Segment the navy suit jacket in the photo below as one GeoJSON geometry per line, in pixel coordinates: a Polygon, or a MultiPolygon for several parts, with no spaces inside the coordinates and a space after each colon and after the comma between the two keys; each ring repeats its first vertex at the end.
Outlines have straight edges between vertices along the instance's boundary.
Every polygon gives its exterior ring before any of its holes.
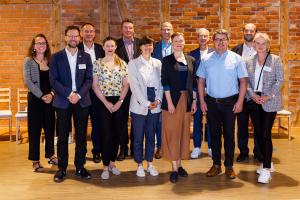
{"type": "MultiPolygon", "coordinates": [[[[124,60],[128,65],[129,59],[123,40],[123,38],[121,38],[116,41],[117,46],[116,53],[122,60],[124,60]]],[[[136,58],[140,55],[141,51],[140,53],[139,45],[140,39],[134,37],[134,53],[133,58],[136,58]]]]}
{"type": "MultiPolygon", "coordinates": [[[[57,108],[65,109],[69,107],[70,101],[69,103],[68,97],[72,91],[72,80],[70,67],[65,49],[53,54],[50,64],[50,69],[49,73],[50,83],[55,93],[53,102],[53,106],[57,108]]],[[[76,73],[75,77],[77,92],[81,97],[79,101],[81,107],[86,107],[91,105],[90,95],[89,94],[89,90],[92,85],[92,74],[93,66],[91,60],[90,55],[79,49],[78,49],[76,69],[76,73]]]]}
{"type": "Polygon", "coordinates": [[[240,55],[241,56],[242,56],[243,50],[243,44],[240,44],[236,46],[231,49],[231,51],[232,51],[240,55]]]}
{"type": "MultiPolygon", "coordinates": [[[[103,58],[105,55],[105,53],[101,45],[97,43],[94,43],[94,47],[96,58],[96,60],[100,58],[103,58]]],[[[78,49],[85,51],[84,50],[84,46],[82,42],[80,44],[79,42],[78,49]]]]}
{"type": "Polygon", "coordinates": [[[155,44],[155,47],[153,51],[152,57],[160,60],[161,62],[163,58],[162,51],[162,40],[161,40],[155,44]]]}
{"type": "MultiPolygon", "coordinates": [[[[193,50],[188,54],[191,56],[195,59],[195,66],[197,72],[199,66],[200,66],[201,61],[200,52],[200,48],[198,48],[193,50]]],[[[212,48],[208,48],[208,53],[212,52],[215,50],[212,48]]]]}

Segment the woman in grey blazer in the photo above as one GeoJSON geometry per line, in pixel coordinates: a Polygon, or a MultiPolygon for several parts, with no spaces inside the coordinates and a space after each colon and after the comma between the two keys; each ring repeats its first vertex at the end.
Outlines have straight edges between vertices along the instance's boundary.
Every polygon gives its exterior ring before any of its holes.
{"type": "Polygon", "coordinates": [[[48,65],[51,54],[50,48],[46,37],[42,34],[38,34],[33,39],[28,52],[28,57],[25,57],[23,71],[25,83],[29,90],[28,95],[28,120],[29,154],[28,159],[32,161],[34,171],[42,171],[43,167],[40,162],[40,141],[41,129],[43,128],[45,135],[45,157],[49,159],[48,163],[57,165],[58,161],[54,153],[54,142],[55,120],[55,113],[54,109],[51,105],[54,93],[52,91],[49,80],[49,69],[48,65]]]}
{"type": "Polygon", "coordinates": [[[246,104],[251,110],[251,117],[254,127],[257,131],[258,135],[258,141],[263,157],[263,162],[257,172],[259,174],[258,181],[260,183],[268,183],[271,179],[271,172],[274,171],[273,165],[271,161],[273,149],[271,131],[276,114],[282,107],[281,94],[281,88],[283,81],[283,69],[281,61],[279,57],[269,53],[270,43],[270,37],[265,33],[257,33],[254,39],[254,44],[257,54],[246,61],[246,64],[249,76],[249,81],[247,93],[247,98],[248,100],[246,104]]]}
{"type": "Polygon", "coordinates": [[[155,143],[155,129],[157,125],[159,117],[161,111],[160,106],[162,100],[163,90],[160,79],[161,75],[161,62],[157,59],[151,57],[153,50],[153,40],[148,37],[143,37],[140,42],[140,49],[142,54],[137,58],[129,62],[128,71],[130,86],[132,93],[130,104],[130,108],[132,124],[134,135],[134,157],[135,161],[138,165],[136,175],[139,177],[145,177],[145,172],[142,164],[143,158],[143,147],[144,135],[146,139],[145,150],[145,159],[148,163],[147,170],[151,176],[157,176],[158,172],[152,163],[155,143]]]}

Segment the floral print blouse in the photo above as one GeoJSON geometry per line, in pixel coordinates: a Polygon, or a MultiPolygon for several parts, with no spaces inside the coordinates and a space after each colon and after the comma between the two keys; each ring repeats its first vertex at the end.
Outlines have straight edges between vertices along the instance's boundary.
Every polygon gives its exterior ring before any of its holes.
{"type": "Polygon", "coordinates": [[[127,65],[123,60],[120,67],[113,69],[109,69],[103,61],[104,60],[100,58],[94,62],[93,71],[93,76],[97,75],[98,79],[98,84],[100,87],[99,89],[101,93],[105,96],[121,96],[122,84],[123,79],[128,77],[128,67],[127,65]]]}

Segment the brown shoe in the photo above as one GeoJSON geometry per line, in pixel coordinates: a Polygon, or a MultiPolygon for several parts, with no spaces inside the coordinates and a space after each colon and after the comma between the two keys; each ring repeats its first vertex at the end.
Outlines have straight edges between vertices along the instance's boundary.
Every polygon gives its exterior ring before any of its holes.
{"type": "Polygon", "coordinates": [[[217,165],[213,165],[210,169],[206,174],[207,177],[212,177],[216,176],[222,172],[221,166],[217,165]]]}
{"type": "Polygon", "coordinates": [[[160,159],[162,157],[161,154],[161,150],[159,147],[156,151],[156,152],[154,156],[156,159],[160,159]]]}
{"type": "Polygon", "coordinates": [[[235,179],[236,177],[236,175],[233,169],[234,168],[226,168],[225,170],[225,174],[227,178],[231,179],[235,179]]]}

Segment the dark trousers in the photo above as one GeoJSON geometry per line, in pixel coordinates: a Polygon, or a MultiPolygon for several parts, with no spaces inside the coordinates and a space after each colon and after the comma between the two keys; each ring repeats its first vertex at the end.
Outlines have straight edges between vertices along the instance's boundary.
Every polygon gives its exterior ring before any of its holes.
{"type": "MultiPolygon", "coordinates": [[[[101,153],[104,165],[107,166],[109,165],[110,161],[114,162],[115,161],[117,156],[120,139],[120,134],[121,136],[123,125],[119,122],[123,121],[126,116],[124,112],[124,109],[123,104],[116,112],[110,113],[105,106],[100,100],[96,104],[96,113],[97,123],[99,123],[100,132],[101,148],[101,153]]],[[[110,102],[114,104],[119,100],[119,96],[112,96],[110,97],[106,97],[106,99],[110,102]]]]}
{"type": "Polygon", "coordinates": [[[263,156],[263,167],[266,168],[270,168],[271,166],[272,155],[273,151],[272,136],[271,130],[276,116],[276,112],[265,112],[260,104],[258,109],[253,113],[253,118],[251,118],[253,122],[253,126],[257,129],[257,135],[259,147],[263,156]]]}
{"type": "Polygon", "coordinates": [[[57,123],[58,141],[57,145],[58,157],[58,165],[59,169],[66,170],[68,163],[68,156],[69,158],[68,149],[68,141],[70,126],[71,117],[73,116],[75,129],[75,158],[74,163],[77,170],[82,169],[86,161],[87,143],[86,135],[88,119],[88,115],[89,107],[82,108],[79,103],[76,104],[70,104],[68,108],[64,109],[56,108],[57,118],[57,123]]]}
{"type": "Polygon", "coordinates": [[[223,131],[224,143],[225,155],[225,159],[224,163],[225,167],[230,168],[233,166],[234,152],[235,146],[234,135],[235,123],[235,119],[236,115],[232,112],[233,107],[237,100],[237,95],[230,97],[220,100],[218,100],[208,96],[206,101],[208,108],[207,114],[208,122],[210,127],[211,135],[211,139],[212,157],[214,165],[221,165],[221,159],[222,137],[222,133],[223,131]]]}
{"type": "Polygon", "coordinates": [[[46,104],[40,99],[36,97],[31,93],[28,93],[28,121],[27,119],[28,127],[29,148],[29,152],[28,159],[31,160],[36,161],[40,160],[40,141],[41,131],[43,128],[45,135],[45,157],[48,158],[52,157],[54,154],[54,143],[55,121],[55,111],[51,104],[46,104]]]}
{"type": "Polygon", "coordinates": [[[143,159],[143,147],[144,135],[145,137],[145,160],[149,162],[153,162],[153,157],[155,145],[155,129],[157,125],[159,119],[160,113],[154,113],[152,114],[149,110],[147,115],[142,115],[134,113],[131,112],[132,123],[134,132],[135,133],[134,144],[134,156],[135,162],[139,164],[142,163],[143,159]]]}
{"type": "Polygon", "coordinates": [[[156,145],[157,149],[160,149],[161,147],[161,142],[162,126],[162,113],[160,113],[159,116],[158,123],[157,123],[155,132],[156,138],[156,145]]]}
{"type": "Polygon", "coordinates": [[[92,103],[92,104],[89,109],[89,113],[91,120],[92,127],[91,136],[92,143],[93,145],[92,154],[100,154],[101,145],[100,132],[99,126],[101,123],[101,121],[97,121],[96,116],[96,105],[99,100],[98,99],[92,90],[91,88],[90,93],[90,95],[92,103]]]}
{"type": "MultiPolygon", "coordinates": [[[[249,119],[250,116],[253,123],[253,110],[251,109],[246,106],[246,99],[245,99],[243,108],[242,112],[237,114],[238,135],[238,147],[240,151],[240,154],[246,155],[250,154],[249,153],[248,143],[249,137],[248,127],[249,119]]],[[[254,146],[253,153],[258,156],[261,155],[260,149],[259,148],[257,135],[257,131],[258,130],[254,129],[254,135],[253,133],[254,142],[254,146]]]]}
{"type": "MultiPolygon", "coordinates": [[[[129,90],[127,94],[125,100],[124,98],[123,106],[122,104],[124,111],[124,117],[121,122],[122,126],[122,130],[120,138],[120,148],[125,151],[126,154],[128,151],[129,136],[128,135],[128,127],[129,109],[131,95],[131,91],[129,90]]],[[[130,145],[131,155],[133,151],[134,135],[132,125],[131,127],[130,140],[130,145]]]]}

